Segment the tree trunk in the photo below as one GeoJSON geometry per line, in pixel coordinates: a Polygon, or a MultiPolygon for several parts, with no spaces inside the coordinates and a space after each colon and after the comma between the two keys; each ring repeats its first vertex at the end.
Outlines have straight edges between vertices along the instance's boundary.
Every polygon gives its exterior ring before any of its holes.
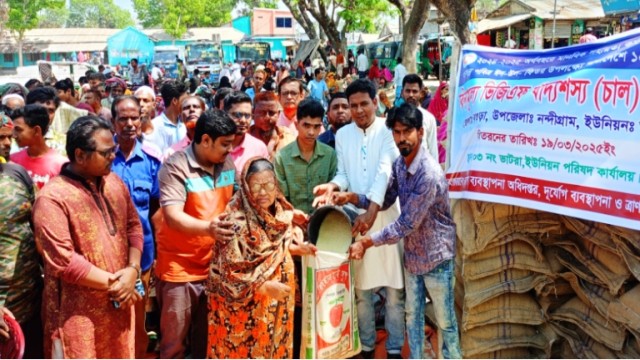
{"type": "Polygon", "coordinates": [[[24,34],[19,34],[17,39],[18,51],[19,62],[18,66],[22,67],[23,65],[24,67],[23,54],[24,34]]]}
{"type": "Polygon", "coordinates": [[[403,19],[403,38],[402,43],[403,49],[402,53],[403,63],[406,68],[408,73],[419,73],[416,64],[416,58],[419,35],[428,15],[429,1],[425,0],[415,0],[409,14],[408,18],[403,19]]]}

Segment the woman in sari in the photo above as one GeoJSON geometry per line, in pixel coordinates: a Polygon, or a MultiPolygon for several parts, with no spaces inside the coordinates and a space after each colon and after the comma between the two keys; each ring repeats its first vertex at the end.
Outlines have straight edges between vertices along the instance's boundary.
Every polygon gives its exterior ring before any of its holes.
{"type": "Polygon", "coordinates": [[[442,122],[446,113],[448,109],[448,92],[449,88],[447,82],[441,82],[432,99],[428,107],[428,111],[433,114],[436,119],[438,126],[442,122]]]}
{"type": "Polygon", "coordinates": [[[293,358],[293,320],[295,287],[294,268],[291,255],[307,255],[316,253],[316,246],[295,241],[302,238],[302,232],[294,224],[303,225],[307,217],[301,212],[295,210],[278,189],[273,165],[265,158],[253,158],[246,163],[241,178],[241,187],[228,205],[226,211],[228,221],[233,222],[234,239],[225,243],[217,242],[214,246],[209,283],[209,325],[208,358],[293,358]]]}

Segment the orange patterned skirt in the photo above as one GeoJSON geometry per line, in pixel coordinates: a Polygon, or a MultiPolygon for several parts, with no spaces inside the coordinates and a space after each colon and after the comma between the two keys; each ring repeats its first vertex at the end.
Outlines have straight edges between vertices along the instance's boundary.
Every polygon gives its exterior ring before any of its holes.
{"type": "Polygon", "coordinates": [[[293,358],[293,324],[295,280],[293,262],[291,255],[287,254],[284,261],[284,266],[279,266],[270,280],[275,280],[285,283],[291,287],[290,296],[283,302],[278,302],[262,295],[255,295],[243,302],[230,303],[217,294],[209,294],[208,357],[220,359],[255,358],[265,358],[288,359],[293,358]]]}

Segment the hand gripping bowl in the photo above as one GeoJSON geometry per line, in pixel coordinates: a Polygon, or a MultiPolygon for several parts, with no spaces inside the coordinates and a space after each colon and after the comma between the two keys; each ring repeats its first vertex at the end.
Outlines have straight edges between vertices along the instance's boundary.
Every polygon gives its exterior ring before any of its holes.
{"type": "Polygon", "coordinates": [[[12,318],[7,315],[4,315],[4,320],[9,328],[10,338],[4,341],[0,341],[0,358],[5,359],[22,359],[24,354],[25,348],[25,342],[24,335],[21,328],[19,324],[16,320],[12,318]]]}
{"type": "Polygon", "coordinates": [[[347,253],[349,247],[353,241],[351,230],[353,223],[358,215],[357,209],[350,205],[342,206],[327,205],[319,208],[312,213],[308,223],[307,230],[310,242],[317,246],[319,250],[343,254],[347,253]]]}

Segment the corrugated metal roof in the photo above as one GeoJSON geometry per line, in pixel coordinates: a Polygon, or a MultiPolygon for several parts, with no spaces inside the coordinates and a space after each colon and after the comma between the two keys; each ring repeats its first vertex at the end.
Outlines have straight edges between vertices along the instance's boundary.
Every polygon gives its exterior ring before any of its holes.
{"type": "MultiPolygon", "coordinates": [[[[23,53],[42,52],[62,52],[85,51],[102,51],[107,48],[107,38],[121,30],[119,29],[87,28],[58,28],[52,29],[49,28],[45,29],[34,29],[26,32],[23,48],[23,53]]],[[[17,52],[17,43],[13,35],[9,34],[0,40],[0,53],[12,53],[17,52]]]]}
{"type": "MultiPolygon", "coordinates": [[[[220,34],[221,41],[230,41],[233,43],[239,42],[243,38],[245,34],[235,28],[229,27],[207,27],[203,28],[190,28],[184,36],[180,40],[194,41],[197,40],[213,40],[213,34],[220,34]]],[[[162,29],[145,29],[141,31],[155,41],[170,40],[174,39],[162,29]]]]}
{"type": "Polygon", "coordinates": [[[512,15],[500,17],[490,18],[486,18],[482,20],[478,23],[477,30],[478,33],[482,33],[489,30],[505,28],[511,25],[530,18],[533,16],[530,14],[518,14],[516,15],[512,15]]]}
{"type": "MultiPolygon", "coordinates": [[[[557,0],[556,9],[556,20],[594,19],[599,19],[605,16],[600,0],[557,0]]],[[[528,0],[522,2],[536,9],[533,14],[538,17],[547,20],[553,19],[554,2],[547,0],[528,0]]]]}

